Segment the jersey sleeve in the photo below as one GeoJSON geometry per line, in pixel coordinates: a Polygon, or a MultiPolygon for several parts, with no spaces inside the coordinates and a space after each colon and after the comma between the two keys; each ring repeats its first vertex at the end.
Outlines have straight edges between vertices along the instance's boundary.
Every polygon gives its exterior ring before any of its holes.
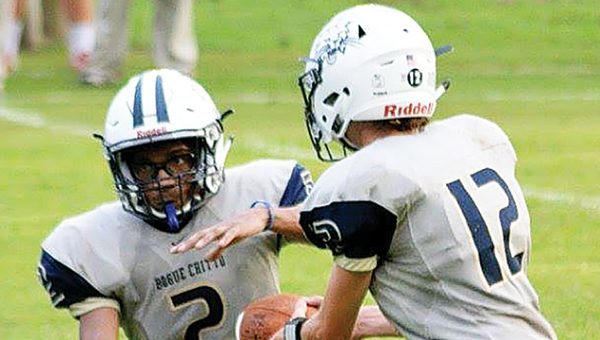
{"type": "Polygon", "coordinates": [[[119,306],[117,301],[106,296],[101,293],[88,282],[83,277],[54,258],[43,249],[37,271],[39,280],[49,295],[52,303],[57,308],[69,308],[74,317],[78,317],[94,309],[102,307],[110,307],[119,310],[119,306]]]}
{"type": "Polygon", "coordinates": [[[322,248],[329,248],[337,258],[336,262],[346,269],[357,271],[367,271],[373,269],[378,256],[384,256],[388,250],[396,227],[397,220],[396,215],[374,202],[370,201],[339,201],[301,213],[300,222],[307,237],[315,246],[322,248]]]}
{"type": "Polygon", "coordinates": [[[68,307],[74,303],[80,302],[89,297],[105,297],[82,277],[74,271],[58,261],[45,251],[43,249],[38,267],[38,276],[42,284],[49,294],[54,306],[58,308],[63,308],[68,307]]]}
{"type": "Polygon", "coordinates": [[[332,166],[321,175],[303,206],[300,217],[300,223],[308,240],[319,248],[329,248],[335,259],[336,264],[350,271],[368,271],[375,269],[378,259],[386,257],[400,218],[404,218],[411,207],[424,197],[420,186],[413,180],[403,175],[403,171],[388,164],[384,157],[375,157],[368,153],[358,153],[351,157],[332,166]]]}
{"type": "Polygon", "coordinates": [[[115,244],[111,239],[102,235],[111,234],[101,227],[96,227],[95,220],[88,216],[74,218],[63,221],[42,243],[42,250],[38,268],[38,275],[41,283],[47,291],[53,304],[57,308],[67,308],[75,318],[99,307],[110,307],[120,311],[117,290],[122,287],[127,278],[124,274],[125,269],[119,259],[115,244]]]}

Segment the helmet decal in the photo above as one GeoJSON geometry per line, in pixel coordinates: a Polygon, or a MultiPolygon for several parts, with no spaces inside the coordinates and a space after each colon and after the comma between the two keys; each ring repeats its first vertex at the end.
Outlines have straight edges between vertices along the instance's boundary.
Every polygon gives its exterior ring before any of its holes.
{"type": "Polygon", "coordinates": [[[159,74],[156,79],[155,90],[156,104],[157,118],[158,122],[169,122],[169,118],[166,106],[163,87],[162,82],[162,78],[159,74]]]}
{"type": "Polygon", "coordinates": [[[141,76],[136,85],[134,99],[134,108],[132,113],[133,117],[133,128],[144,125],[143,119],[142,100],[142,78],[141,76]]]}
{"type": "Polygon", "coordinates": [[[344,54],[348,45],[357,43],[360,38],[365,35],[364,31],[359,25],[359,29],[357,33],[357,37],[352,37],[350,28],[352,24],[351,22],[347,22],[343,25],[336,25],[328,32],[325,33],[330,35],[325,37],[321,42],[321,46],[317,48],[315,55],[318,63],[325,61],[330,65],[335,63],[338,54],[344,54]]]}
{"type": "MultiPolygon", "coordinates": [[[[162,77],[158,75],[155,82],[155,103],[157,122],[169,122],[169,118],[166,106],[166,103],[164,93],[162,77]]],[[[134,98],[134,109],[132,113],[133,117],[133,128],[144,125],[144,117],[142,105],[142,81],[143,77],[140,77],[137,83],[134,98]]]]}
{"type": "Polygon", "coordinates": [[[407,80],[410,86],[415,87],[417,87],[421,85],[423,79],[423,75],[421,71],[417,68],[412,68],[409,72],[407,76],[407,80]]]}

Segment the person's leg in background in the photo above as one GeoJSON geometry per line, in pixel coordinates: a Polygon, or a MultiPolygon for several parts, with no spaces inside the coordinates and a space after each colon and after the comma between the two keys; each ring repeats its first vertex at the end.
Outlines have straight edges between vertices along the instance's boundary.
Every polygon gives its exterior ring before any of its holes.
{"type": "Polygon", "coordinates": [[[113,83],[119,79],[123,62],[127,52],[128,38],[128,13],[130,0],[97,0],[96,23],[96,43],[88,64],[81,74],[80,78],[83,83],[95,86],[100,86],[113,83]]]}
{"type": "Polygon", "coordinates": [[[16,69],[18,62],[18,58],[20,50],[20,45],[24,24],[23,22],[26,14],[27,0],[7,0],[2,3],[3,41],[1,47],[0,45],[2,64],[3,63],[6,73],[10,73],[16,69]]]}
{"type": "Polygon", "coordinates": [[[153,44],[153,53],[156,66],[160,68],[169,68],[177,70],[188,75],[192,75],[197,62],[199,53],[197,41],[194,29],[193,0],[157,0],[155,3],[155,8],[153,44]]]}
{"type": "Polygon", "coordinates": [[[8,76],[9,70],[8,64],[4,57],[4,48],[9,32],[9,22],[12,18],[13,6],[13,0],[5,0],[0,2],[0,94],[3,90],[4,86],[4,79],[8,76]]]}
{"type": "Polygon", "coordinates": [[[72,67],[79,72],[83,71],[87,65],[95,45],[94,7],[93,0],[61,0],[61,5],[66,15],[68,25],[66,35],[66,41],[69,54],[69,62],[72,67]]]}

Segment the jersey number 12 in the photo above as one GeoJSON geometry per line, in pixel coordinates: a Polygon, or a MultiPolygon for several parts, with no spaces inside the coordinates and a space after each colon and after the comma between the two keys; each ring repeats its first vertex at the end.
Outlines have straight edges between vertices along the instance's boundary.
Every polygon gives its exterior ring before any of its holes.
{"type": "MultiPolygon", "coordinates": [[[[492,240],[486,223],[477,205],[460,180],[456,180],[446,184],[448,189],[457,202],[466,221],[478,252],[481,269],[487,282],[490,286],[502,280],[503,278],[499,263],[494,253],[494,244],[492,240]]],[[[505,253],[508,267],[513,275],[521,270],[521,264],[523,253],[512,256],[510,248],[510,228],[512,223],[518,219],[519,215],[515,201],[511,192],[507,184],[494,169],[485,168],[470,175],[470,177],[478,187],[493,182],[499,185],[508,199],[508,205],[500,210],[498,215],[502,229],[505,253]]]]}

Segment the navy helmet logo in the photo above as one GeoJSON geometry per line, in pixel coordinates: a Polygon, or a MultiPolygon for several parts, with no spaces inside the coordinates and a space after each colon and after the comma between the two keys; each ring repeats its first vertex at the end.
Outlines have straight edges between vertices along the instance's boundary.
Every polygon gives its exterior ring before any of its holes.
{"type": "MultiPolygon", "coordinates": [[[[169,122],[169,118],[166,106],[162,81],[162,77],[160,75],[156,77],[155,88],[155,104],[157,120],[159,122],[169,122]]],[[[145,125],[144,124],[144,117],[142,105],[142,83],[143,77],[141,77],[136,85],[136,89],[134,97],[134,105],[132,114],[133,118],[133,128],[145,125]]]]}

